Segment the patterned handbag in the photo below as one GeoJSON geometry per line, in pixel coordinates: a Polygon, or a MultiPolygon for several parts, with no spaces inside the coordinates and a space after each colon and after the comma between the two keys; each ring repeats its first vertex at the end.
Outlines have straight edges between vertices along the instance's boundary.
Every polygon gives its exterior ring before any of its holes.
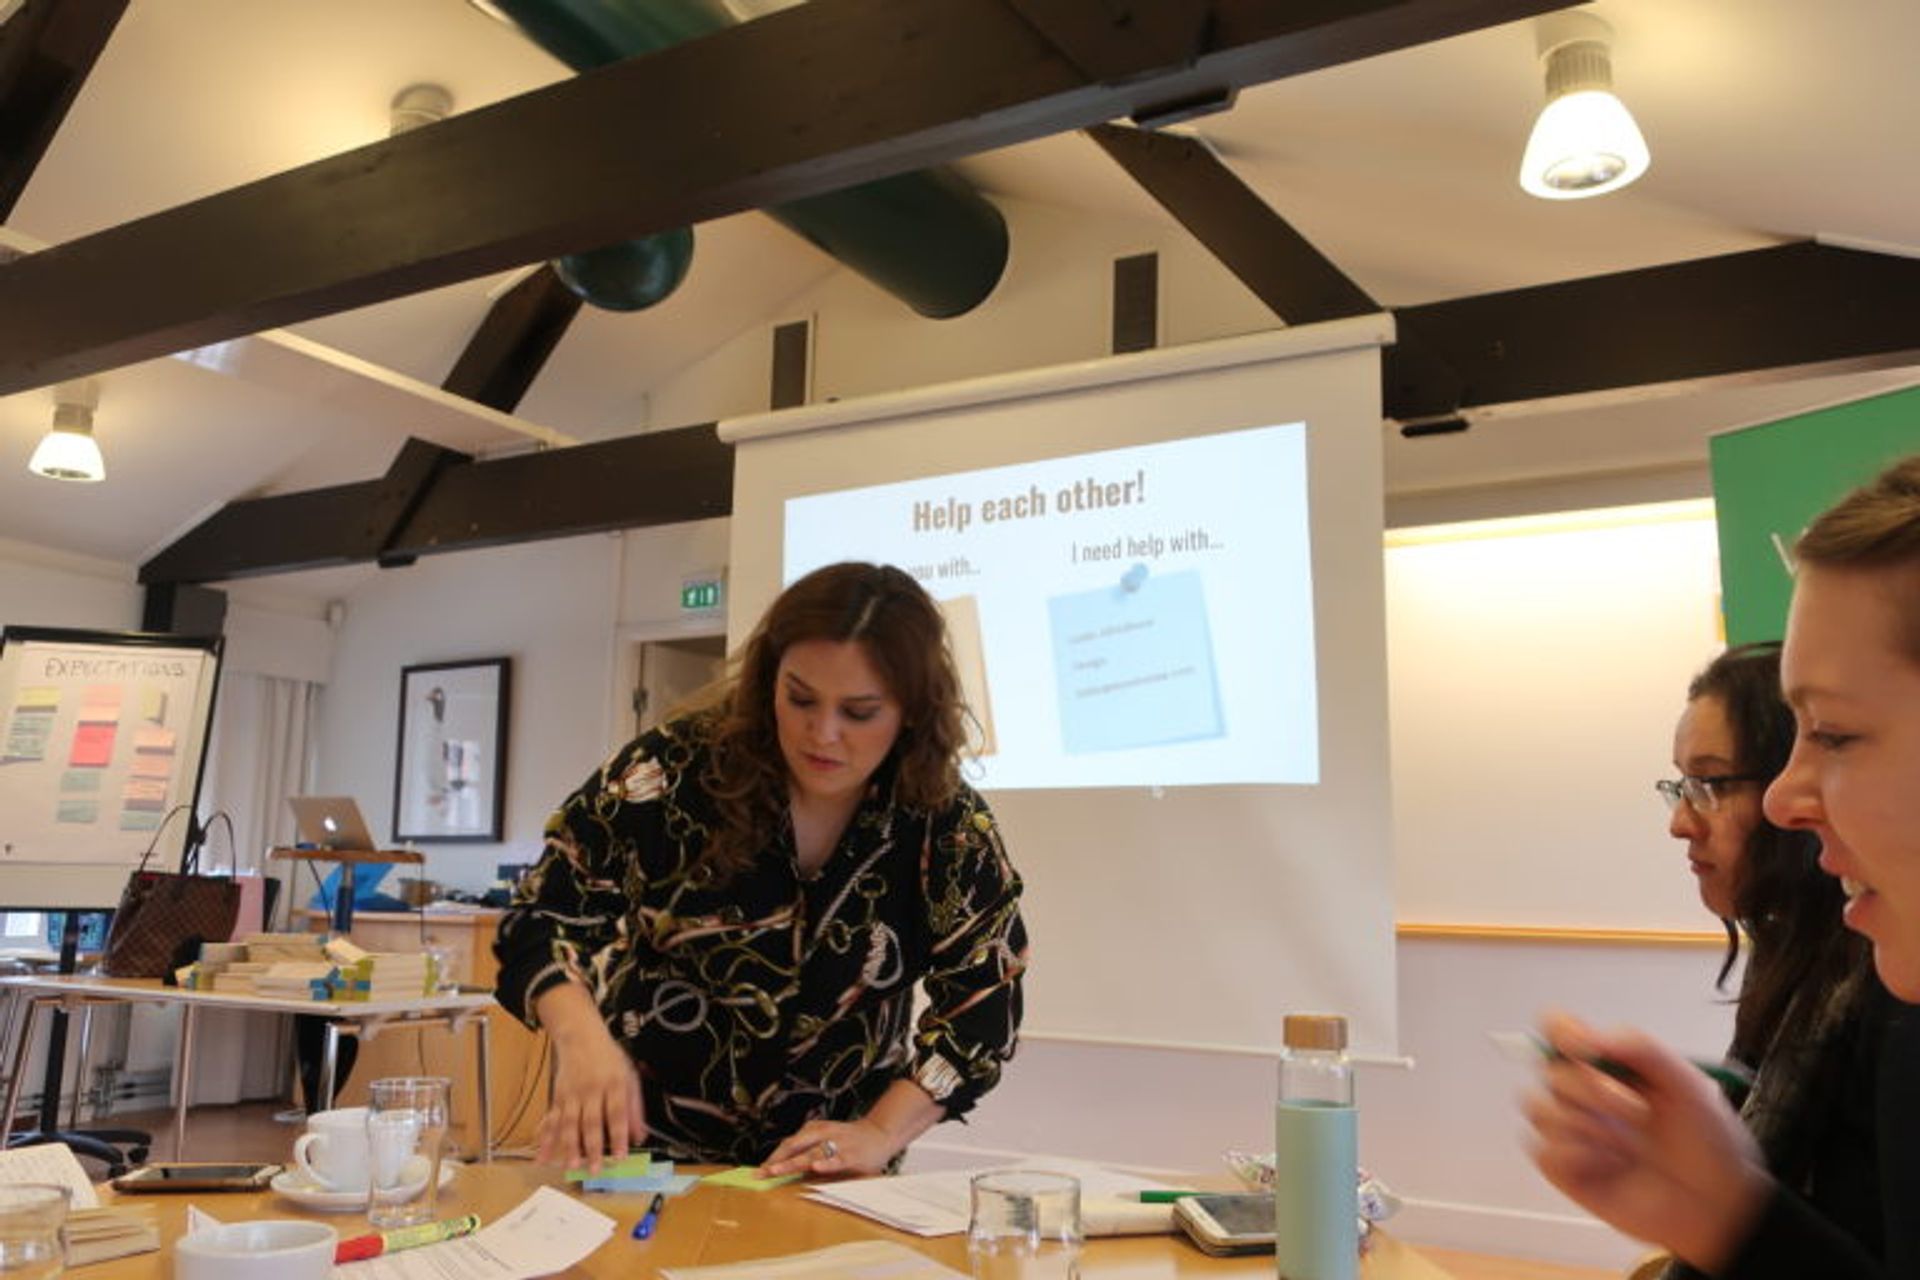
{"type": "Polygon", "coordinates": [[[130,978],[162,978],[171,981],[175,969],[197,960],[202,942],[231,938],[240,909],[241,887],[231,875],[194,875],[198,858],[197,844],[184,857],[180,874],[145,869],[152,845],[129,879],[111,923],[101,968],[108,976],[130,978]]]}

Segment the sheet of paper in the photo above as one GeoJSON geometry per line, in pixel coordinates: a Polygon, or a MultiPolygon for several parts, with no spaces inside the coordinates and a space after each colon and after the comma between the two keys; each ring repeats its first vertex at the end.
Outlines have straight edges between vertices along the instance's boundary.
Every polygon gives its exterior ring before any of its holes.
{"type": "Polygon", "coordinates": [[[564,1271],[597,1250],[615,1230],[615,1220],[550,1187],[541,1187],[514,1209],[472,1235],[333,1268],[334,1280],[522,1280],[564,1271]]]}
{"type": "Polygon", "coordinates": [[[669,1268],[662,1271],[663,1280],[966,1280],[963,1274],[891,1241],[865,1241],[794,1255],[723,1265],[669,1268]]]}
{"type": "Polygon", "coordinates": [[[51,1183],[69,1188],[72,1194],[70,1204],[73,1209],[90,1209],[100,1206],[97,1193],[84,1168],[68,1146],[61,1143],[49,1143],[0,1151],[0,1183],[10,1184],[28,1182],[51,1183]]]}
{"type": "MultiPolygon", "coordinates": [[[[928,1237],[963,1233],[968,1227],[971,1177],[980,1170],[931,1172],[824,1184],[805,1193],[809,1198],[868,1217],[897,1229],[928,1237]]],[[[1023,1162],[1009,1167],[1038,1169],[1070,1174],[1080,1179],[1083,1198],[1116,1197],[1165,1185],[1159,1182],[1086,1163],[1056,1160],[1023,1162]]]]}

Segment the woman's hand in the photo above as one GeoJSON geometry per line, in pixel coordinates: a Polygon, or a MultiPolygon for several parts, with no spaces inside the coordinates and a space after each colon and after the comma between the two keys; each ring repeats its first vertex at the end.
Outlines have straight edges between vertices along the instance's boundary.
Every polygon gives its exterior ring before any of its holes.
{"type": "Polygon", "coordinates": [[[842,1175],[872,1175],[882,1173],[897,1154],[945,1115],[945,1108],[911,1079],[895,1080],[862,1118],[851,1121],[811,1120],[777,1146],[762,1165],[762,1176],[777,1177],[793,1174],[842,1175]]]}
{"type": "Polygon", "coordinates": [[[624,1159],[631,1143],[643,1140],[647,1132],[638,1074],[630,1057],[608,1032],[590,996],[579,986],[564,982],[541,993],[536,1002],[539,1020],[552,1036],[557,1066],[553,1096],[539,1127],[536,1160],[574,1168],[584,1163],[590,1171],[598,1172],[605,1157],[624,1159]]]}
{"type": "Polygon", "coordinates": [[[793,1174],[828,1175],[873,1175],[881,1173],[903,1146],[869,1117],[849,1122],[811,1120],[777,1146],[762,1166],[762,1176],[777,1177],[793,1174]]]}
{"type": "Polygon", "coordinates": [[[1573,1019],[1555,1015],[1542,1024],[1545,1037],[1563,1057],[1546,1068],[1545,1088],[1526,1099],[1525,1109],[1534,1129],[1533,1158],[1545,1177],[1569,1197],[1617,1229],[1660,1246],[1701,1270],[1713,1272],[1731,1260],[1762,1212],[1773,1188],[1756,1143],[1706,1074],[1637,1031],[1600,1035],[1573,1019]],[[1612,1073],[1589,1064],[1605,1059],[1612,1073]]]}

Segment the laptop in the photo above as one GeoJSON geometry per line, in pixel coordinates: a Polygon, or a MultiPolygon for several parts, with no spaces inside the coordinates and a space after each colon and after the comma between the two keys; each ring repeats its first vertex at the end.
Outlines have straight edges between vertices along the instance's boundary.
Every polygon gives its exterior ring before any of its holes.
{"type": "Polygon", "coordinates": [[[302,845],[333,851],[372,851],[376,847],[356,802],[350,797],[322,796],[291,797],[289,801],[295,815],[297,838],[302,845]]]}

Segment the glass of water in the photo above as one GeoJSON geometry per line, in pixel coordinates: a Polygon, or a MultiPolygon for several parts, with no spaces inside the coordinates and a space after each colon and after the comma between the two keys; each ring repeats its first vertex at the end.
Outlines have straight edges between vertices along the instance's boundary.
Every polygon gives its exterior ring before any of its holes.
{"type": "Polygon", "coordinates": [[[369,1180],[368,1222],[381,1230],[436,1221],[435,1206],[448,1125],[450,1081],[436,1077],[400,1077],[375,1080],[370,1084],[367,1117],[369,1180]]]}
{"type": "Polygon", "coordinates": [[[62,1274],[65,1259],[64,1230],[71,1194],[67,1187],[51,1184],[20,1183],[0,1186],[0,1274],[8,1280],[49,1280],[62,1274]]]}
{"type": "Polygon", "coordinates": [[[1078,1265],[1083,1238],[1079,1180],[1067,1174],[1019,1169],[981,1173],[972,1178],[968,1250],[973,1280],[1078,1280],[1078,1265]]]}

